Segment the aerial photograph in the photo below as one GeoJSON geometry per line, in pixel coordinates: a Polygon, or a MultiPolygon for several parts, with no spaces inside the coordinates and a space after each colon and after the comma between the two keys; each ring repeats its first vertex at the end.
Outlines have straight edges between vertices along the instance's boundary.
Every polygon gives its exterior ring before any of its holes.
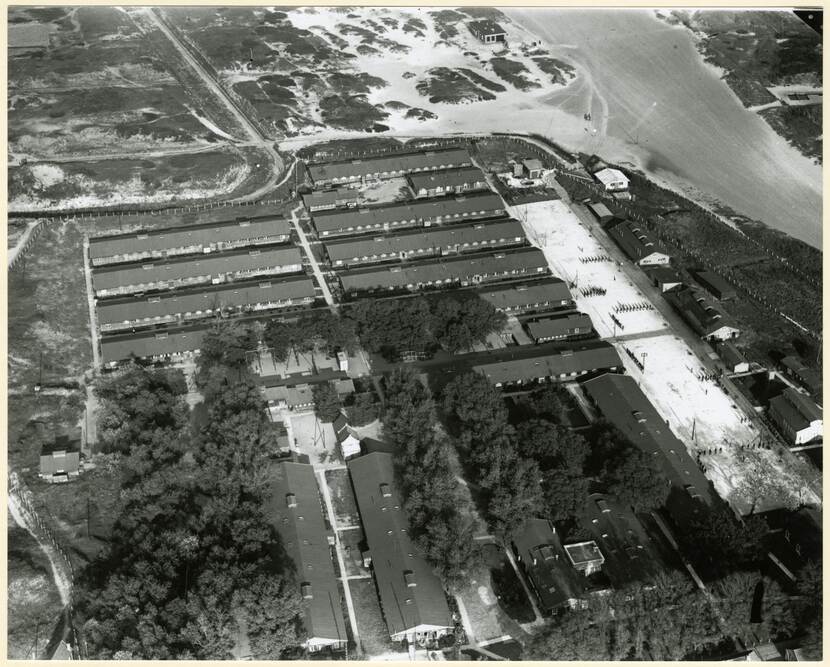
{"type": "Polygon", "coordinates": [[[822,660],[822,10],[804,9],[296,6],[157,6],[7,5],[7,658],[14,660],[749,661],[822,660]]]}

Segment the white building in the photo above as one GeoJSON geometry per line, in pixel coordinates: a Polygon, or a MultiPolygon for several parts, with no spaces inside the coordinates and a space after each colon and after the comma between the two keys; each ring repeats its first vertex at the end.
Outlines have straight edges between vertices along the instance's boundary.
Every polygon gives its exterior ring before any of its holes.
{"type": "Polygon", "coordinates": [[[627,190],[629,185],[629,179],[619,170],[611,168],[606,168],[594,173],[594,176],[603,186],[606,191],[610,192],[627,190]]]}

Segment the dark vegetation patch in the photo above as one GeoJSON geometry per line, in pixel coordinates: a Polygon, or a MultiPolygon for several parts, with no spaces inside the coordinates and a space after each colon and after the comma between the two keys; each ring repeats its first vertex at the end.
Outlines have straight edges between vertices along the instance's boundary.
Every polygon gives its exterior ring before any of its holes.
{"type": "Polygon", "coordinates": [[[327,82],[337,93],[362,94],[368,93],[375,88],[382,88],[388,86],[387,82],[382,79],[363,72],[356,74],[342,72],[338,72],[328,76],[327,82]]]}
{"type": "Polygon", "coordinates": [[[429,69],[427,78],[417,83],[416,88],[420,94],[428,97],[431,103],[440,103],[457,104],[468,102],[496,99],[494,95],[480,88],[458,71],[444,67],[429,69]]]}
{"type": "Polygon", "coordinates": [[[503,57],[494,57],[489,61],[497,76],[508,82],[516,88],[523,91],[541,87],[538,82],[527,78],[524,74],[529,72],[525,66],[520,62],[511,60],[503,57]]]}
{"type": "Polygon", "coordinates": [[[435,113],[424,109],[415,107],[408,110],[405,116],[407,118],[414,118],[421,121],[432,120],[439,118],[435,113]]]}
{"type": "Polygon", "coordinates": [[[388,109],[399,110],[409,109],[411,107],[407,104],[396,100],[391,101],[387,102],[383,105],[388,109]]]}
{"type": "Polygon", "coordinates": [[[456,24],[464,20],[464,16],[456,11],[447,9],[428,12],[432,18],[440,38],[446,40],[455,37],[459,34],[456,24]]]}
{"type": "Polygon", "coordinates": [[[320,105],[323,121],[328,125],[338,128],[356,130],[365,130],[372,127],[376,122],[387,119],[389,114],[382,109],[370,103],[361,95],[330,95],[321,99],[320,105]]]}
{"type": "Polygon", "coordinates": [[[506,88],[500,84],[499,84],[488,79],[475,71],[468,68],[459,68],[458,71],[462,73],[470,79],[473,83],[493,92],[505,92],[506,88]]]}
{"type": "Polygon", "coordinates": [[[533,60],[539,66],[542,71],[551,76],[551,83],[563,85],[575,76],[575,68],[567,63],[559,59],[544,57],[534,57],[533,60]]]}
{"type": "Polygon", "coordinates": [[[495,8],[485,7],[461,7],[457,10],[475,19],[488,19],[497,22],[502,21],[506,22],[508,19],[501,11],[495,8]]]}
{"type": "Polygon", "coordinates": [[[427,28],[426,24],[422,20],[412,17],[407,19],[405,23],[402,26],[402,30],[407,33],[411,33],[418,37],[423,37],[427,28]]]}
{"type": "Polygon", "coordinates": [[[777,133],[783,137],[803,154],[820,162],[822,161],[822,137],[823,133],[822,114],[823,104],[816,105],[775,107],[763,110],[759,113],[772,127],[777,133]]]}
{"type": "Polygon", "coordinates": [[[129,17],[123,10],[104,6],[97,7],[81,7],[77,9],[76,18],[80,24],[82,37],[87,42],[92,42],[106,36],[119,35],[125,36],[138,34],[138,30],[129,17]]]}

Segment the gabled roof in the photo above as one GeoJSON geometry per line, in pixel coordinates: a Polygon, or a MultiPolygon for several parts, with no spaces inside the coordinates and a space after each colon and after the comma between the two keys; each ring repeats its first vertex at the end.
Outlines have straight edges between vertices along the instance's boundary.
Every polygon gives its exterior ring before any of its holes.
{"type": "Polygon", "coordinates": [[[346,293],[376,289],[390,289],[450,282],[471,280],[477,276],[483,277],[501,275],[505,273],[546,272],[549,267],[542,251],[536,248],[521,248],[513,251],[443,258],[432,261],[367,269],[360,269],[342,272],[338,275],[342,286],[346,293]]]}
{"type": "Polygon", "coordinates": [[[720,306],[701,290],[689,287],[666,292],[665,297],[681,314],[697,333],[702,336],[707,336],[712,334],[724,327],[737,328],[731,318],[727,316],[720,306]]]}
{"type": "Polygon", "coordinates": [[[396,223],[410,222],[414,224],[420,224],[427,220],[445,219],[464,216],[490,214],[504,210],[505,206],[501,198],[492,192],[483,192],[455,196],[396,203],[388,205],[342,211],[328,211],[312,214],[315,227],[320,233],[363,229],[367,231],[396,223]]]}
{"type": "Polygon", "coordinates": [[[415,153],[370,157],[348,161],[334,162],[308,165],[309,174],[314,182],[352,178],[358,178],[370,175],[383,173],[408,172],[424,169],[434,169],[471,164],[469,153],[466,149],[453,148],[446,150],[430,151],[415,153]]]}
{"type": "Polygon", "coordinates": [[[301,593],[312,597],[303,599],[304,621],[309,638],[318,638],[346,642],[347,637],[340,599],[340,593],[333,566],[327,531],[323,517],[317,482],[312,465],[290,462],[283,462],[269,467],[269,496],[265,506],[265,515],[281,537],[284,548],[295,564],[296,584],[301,593]]]}
{"type": "Polygon", "coordinates": [[[730,341],[725,341],[720,347],[718,351],[721,358],[728,366],[733,368],[739,364],[746,363],[747,361],[742,352],[730,341]]]}
{"type": "Polygon", "coordinates": [[[384,254],[388,255],[437,248],[444,250],[468,244],[497,241],[524,241],[526,237],[521,222],[510,219],[457,225],[428,228],[373,237],[369,236],[328,241],[325,244],[327,254],[333,262],[350,260],[384,254]]]}
{"type": "Polygon", "coordinates": [[[800,430],[809,427],[811,423],[822,419],[822,411],[815,402],[805,395],[791,387],[787,387],[781,394],[770,400],[770,405],[776,409],[793,428],[800,430]]]}
{"type": "Polygon", "coordinates": [[[552,610],[573,600],[580,600],[585,595],[584,579],[572,566],[558,536],[553,530],[550,521],[537,518],[532,518],[526,521],[523,530],[513,537],[512,541],[521,559],[527,575],[530,579],[542,605],[547,610],[552,610]]]}
{"type": "Polygon", "coordinates": [[[282,280],[273,280],[263,279],[255,281],[240,282],[183,290],[151,296],[110,299],[100,301],[97,305],[97,318],[100,325],[112,324],[129,321],[135,321],[191,312],[237,307],[266,302],[312,299],[316,296],[314,282],[307,276],[282,280]]]}
{"type": "Polygon", "coordinates": [[[535,158],[531,158],[522,160],[522,164],[528,171],[537,170],[541,170],[544,168],[542,163],[539,159],[535,158]]]}
{"type": "Polygon", "coordinates": [[[59,473],[72,473],[79,471],[80,455],[78,451],[68,452],[63,450],[59,450],[40,456],[40,473],[47,475],[59,473]]]}
{"type": "Polygon", "coordinates": [[[134,253],[138,254],[190,246],[203,246],[221,242],[236,242],[264,237],[275,237],[289,235],[292,226],[284,217],[265,217],[243,220],[209,223],[180,227],[140,231],[123,234],[89,238],[89,256],[94,259],[134,253]]]}
{"type": "Polygon", "coordinates": [[[495,384],[523,381],[530,381],[544,377],[558,377],[563,374],[588,372],[622,367],[622,362],[614,347],[608,344],[594,346],[565,351],[559,353],[521,359],[517,359],[475,366],[473,370],[482,374],[495,384]]]}
{"type": "Polygon", "coordinates": [[[262,248],[170,259],[166,261],[158,260],[112,266],[99,267],[92,271],[93,286],[96,291],[100,290],[172,280],[191,278],[208,275],[212,276],[237,271],[266,269],[272,267],[300,265],[302,261],[300,253],[296,247],[269,246],[262,248]]]}
{"type": "Polygon", "coordinates": [[[402,507],[402,500],[394,477],[393,456],[383,453],[372,453],[350,460],[348,464],[367,543],[371,554],[376,584],[390,635],[401,633],[421,625],[426,625],[453,628],[453,623],[442,585],[409,535],[409,526],[402,507]]]}
{"type": "Polygon", "coordinates": [[[431,189],[440,186],[445,187],[455,187],[478,183],[486,183],[486,178],[484,174],[477,166],[467,166],[453,169],[410,173],[408,177],[412,186],[416,193],[422,189],[431,189]]]}
{"type": "Polygon", "coordinates": [[[646,269],[646,273],[654,280],[661,284],[678,283],[682,283],[682,277],[678,271],[668,266],[659,266],[646,269]]]}
{"type": "Polygon", "coordinates": [[[585,333],[591,333],[593,325],[589,315],[581,313],[574,313],[562,317],[542,319],[528,324],[528,331],[533,339],[558,337],[570,335],[574,333],[578,330],[580,334],[585,333]]]}
{"type": "Polygon", "coordinates": [[[736,293],[735,287],[720,275],[711,271],[705,270],[700,271],[696,271],[694,275],[698,282],[711,293],[720,298],[732,296],[736,293]]]}
{"type": "Polygon", "coordinates": [[[551,303],[558,304],[564,301],[572,301],[572,296],[566,283],[558,278],[549,278],[529,283],[506,286],[500,286],[484,289],[478,292],[480,297],[492,304],[497,310],[502,310],[539,304],[551,303]]]}
{"type": "Polygon", "coordinates": [[[505,30],[497,23],[490,19],[484,19],[480,20],[472,21],[468,23],[469,29],[476,35],[495,35],[506,34],[505,30]]]}
{"type": "Polygon", "coordinates": [[[636,262],[655,254],[667,255],[661,251],[644,226],[629,220],[625,220],[609,229],[609,233],[617,242],[631,259],[636,262]]]}
{"type": "Polygon", "coordinates": [[[101,342],[102,362],[107,363],[125,360],[134,355],[138,358],[145,358],[192,352],[200,349],[203,338],[208,329],[205,325],[160,331],[152,331],[136,334],[129,334],[102,337],[101,342]]]}
{"type": "Polygon", "coordinates": [[[584,390],[597,407],[601,414],[636,446],[649,455],[656,453],[664,471],[673,484],[682,489],[692,485],[707,504],[712,502],[708,481],[689,454],[685,446],[674,434],[632,377],[613,373],[608,373],[583,383],[584,390]]]}
{"type": "Polygon", "coordinates": [[[351,188],[341,188],[336,190],[316,191],[301,196],[306,207],[325,205],[334,205],[341,201],[347,201],[358,202],[358,191],[351,188]]]}
{"type": "Polygon", "coordinates": [[[622,171],[614,168],[605,168],[597,171],[593,174],[602,184],[607,186],[618,181],[623,181],[627,184],[629,180],[622,171]]]}

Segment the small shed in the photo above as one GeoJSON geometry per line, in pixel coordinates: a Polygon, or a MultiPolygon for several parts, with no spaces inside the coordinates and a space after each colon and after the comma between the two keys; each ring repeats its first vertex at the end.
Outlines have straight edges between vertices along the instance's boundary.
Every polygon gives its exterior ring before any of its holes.
{"type": "Polygon", "coordinates": [[[499,42],[506,42],[507,34],[505,30],[496,22],[488,19],[483,20],[479,20],[468,23],[468,28],[473,35],[483,43],[487,44],[491,44],[499,42]]]}
{"type": "Polygon", "coordinates": [[[705,270],[694,272],[696,280],[713,296],[719,300],[728,300],[736,297],[737,293],[734,287],[720,275],[711,271],[705,270]]]}
{"type": "Polygon", "coordinates": [[[544,168],[540,160],[533,158],[531,159],[526,159],[522,161],[524,175],[530,179],[541,179],[544,168]]]}
{"type": "Polygon", "coordinates": [[[56,483],[67,482],[78,477],[80,473],[80,454],[76,451],[57,450],[40,455],[39,477],[50,483],[56,483]]]}
{"type": "Polygon", "coordinates": [[[605,204],[601,202],[591,202],[586,205],[601,224],[606,224],[615,218],[615,216],[605,204]]]}
{"type": "Polygon", "coordinates": [[[344,461],[361,453],[361,443],[356,433],[348,423],[346,417],[341,413],[332,424],[344,461]]]}
{"type": "Polygon", "coordinates": [[[745,373],[749,371],[749,363],[739,349],[731,342],[728,341],[720,345],[719,354],[724,364],[730,373],[745,373]]]}
{"type": "Polygon", "coordinates": [[[660,292],[666,292],[680,287],[683,283],[682,278],[678,271],[670,267],[664,266],[658,266],[647,271],[652,283],[662,291],[660,292]]]}

